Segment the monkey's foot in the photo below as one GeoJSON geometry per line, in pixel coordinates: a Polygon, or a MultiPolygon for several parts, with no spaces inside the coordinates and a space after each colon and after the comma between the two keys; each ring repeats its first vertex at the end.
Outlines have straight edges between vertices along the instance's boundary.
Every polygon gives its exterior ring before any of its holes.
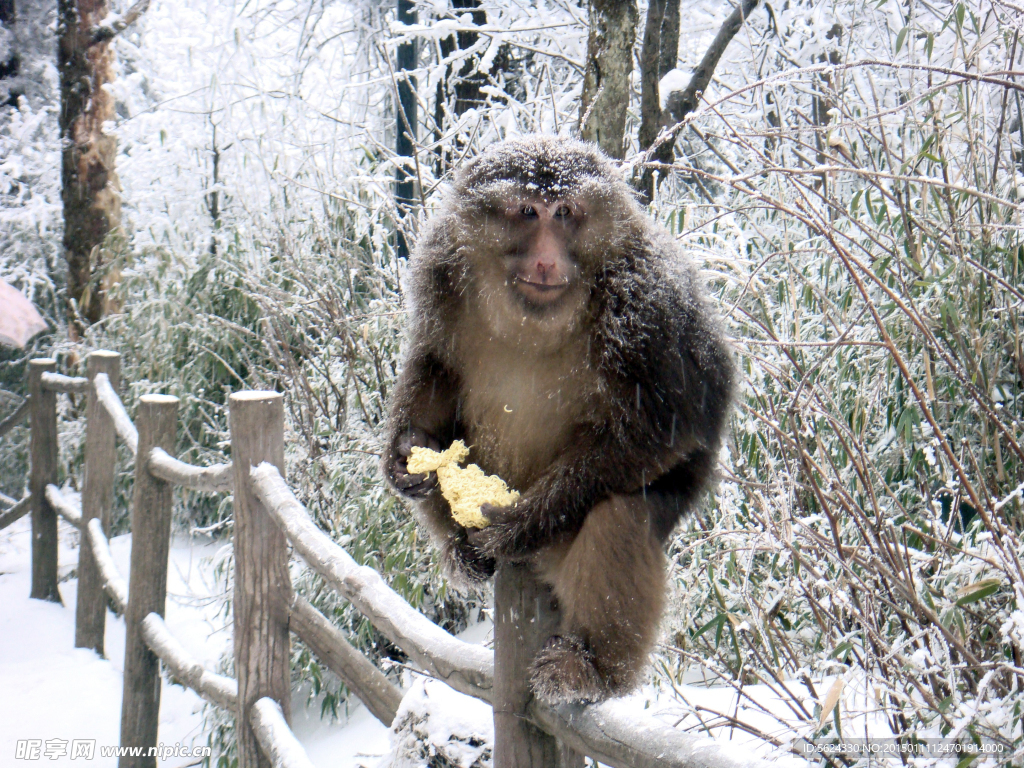
{"type": "Polygon", "coordinates": [[[553,636],[546,643],[533,662],[530,675],[531,687],[536,696],[551,704],[574,702],[598,702],[608,697],[608,693],[594,662],[593,655],[578,638],[567,636],[553,636]]]}

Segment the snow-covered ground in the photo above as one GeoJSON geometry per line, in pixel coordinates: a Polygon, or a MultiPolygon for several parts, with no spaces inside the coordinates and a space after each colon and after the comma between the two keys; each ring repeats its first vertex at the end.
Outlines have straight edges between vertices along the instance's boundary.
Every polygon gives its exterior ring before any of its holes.
{"type": "MultiPolygon", "coordinates": [[[[100,756],[101,747],[118,745],[124,650],[124,621],[108,612],[105,643],[107,658],[73,647],[77,579],[70,577],[60,583],[63,605],[30,599],[30,524],[28,516],[0,532],[0,768],[21,768],[31,765],[114,767],[117,758],[100,756]],[[69,752],[50,761],[43,753],[41,763],[15,759],[18,740],[50,741],[69,752]],[[95,740],[96,754],[92,761],[70,758],[70,744],[77,739],[95,740]]],[[[171,544],[166,623],[185,648],[211,670],[231,643],[231,630],[224,616],[218,615],[217,584],[211,573],[224,545],[200,538],[177,537],[171,544]]],[[[315,765],[321,768],[376,768],[389,751],[389,731],[363,707],[355,703],[343,723],[320,719],[318,706],[305,707],[306,695],[299,691],[292,703],[293,730],[315,765]]],[[[406,697],[398,721],[410,710],[430,713],[415,729],[417,736],[440,746],[452,732],[477,744],[477,737],[491,741],[489,707],[432,681],[417,680],[406,697]]],[[[190,690],[165,683],[162,691],[159,740],[164,745],[202,746],[207,743],[202,731],[202,700],[190,690]]],[[[671,723],[685,717],[671,696],[658,700],[652,688],[647,688],[616,705],[634,711],[660,712],[671,723]]],[[[736,695],[725,687],[679,686],[686,699],[718,711],[733,711],[736,695]]],[[[72,576],[78,557],[77,531],[60,521],[60,577],[72,576]]],[[[113,538],[110,549],[121,574],[128,578],[131,536],[113,538]]],[[[780,710],[779,701],[760,686],[749,686],[747,692],[768,709],[780,710]]],[[[490,625],[482,622],[463,632],[463,640],[483,643],[489,641],[490,625]]],[[[720,728],[717,737],[749,751],[755,739],[720,728]]],[[[163,759],[160,765],[176,768],[192,765],[196,760],[178,755],[163,759]]],[[[471,760],[472,748],[455,744],[452,756],[471,760]]],[[[772,731],[771,718],[763,717],[765,730],[772,731]]],[[[782,762],[793,765],[802,762],[792,758],[782,762]]]]}
{"type": "MultiPolygon", "coordinates": [[[[117,746],[119,738],[125,627],[123,620],[108,612],[105,638],[106,660],[85,649],[74,649],[76,579],[70,578],[59,584],[63,605],[28,599],[31,577],[29,517],[0,532],[0,768],[24,768],[28,765],[113,767],[117,758],[100,758],[101,746],[117,746]],[[49,760],[44,753],[38,761],[16,760],[17,741],[29,739],[49,740],[60,751],[62,741],[69,754],[49,760]],[[77,739],[96,740],[96,757],[92,760],[70,759],[71,742],[77,739]]],[[[231,641],[230,625],[216,611],[212,565],[222,545],[199,539],[176,538],[172,544],[168,580],[167,623],[174,634],[195,657],[212,670],[231,641]]],[[[326,768],[371,768],[388,749],[388,731],[361,706],[353,708],[346,723],[320,721],[318,708],[305,709],[304,696],[293,701],[293,728],[316,766],[326,768]]],[[[180,686],[163,684],[158,739],[165,745],[205,746],[202,730],[202,699],[180,686]]],[[[61,577],[75,570],[78,555],[77,532],[61,520],[59,561],[61,577]]],[[[113,538],[110,549],[121,573],[128,579],[131,535],[113,538]]],[[[179,768],[194,762],[191,758],[171,756],[159,764],[179,768]]]]}

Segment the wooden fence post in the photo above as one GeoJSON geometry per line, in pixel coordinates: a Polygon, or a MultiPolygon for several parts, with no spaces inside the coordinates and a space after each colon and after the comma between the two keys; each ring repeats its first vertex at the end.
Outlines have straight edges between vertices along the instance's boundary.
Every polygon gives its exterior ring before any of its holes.
{"type": "Polygon", "coordinates": [[[495,598],[494,641],[495,662],[493,711],[494,715],[494,768],[583,768],[583,757],[559,744],[555,738],[543,732],[527,720],[526,709],[531,697],[528,668],[540,646],[552,633],[557,624],[558,612],[552,607],[553,596],[549,588],[539,583],[524,564],[501,563],[497,570],[494,589],[495,598]]]}
{"type": "Polygon", "coordinates": [[[45,499],[45,489],[48,484],[57,484],[58,460],[58,440],[56,416],[56,393],[45,390],[42,384],[42,373],[56,371],[56,361],[48,358],[29,360],[29,386],[31,399],[30,460],[30,481],[32,532],[32,580],[30,598],[61,602],[57,579],[58,553],[57,515],[45,499]]]}
{"type": "MultiPolygon", "coordinates": [[[[147,457],[152,448],[159,447],[173,454],[175,446],[178,398],[165,395],[145,395],[140,398],[136,419],[138,436],[133,504],[131,514],[132,541],[128,606],[125,614],[126,638],[120,745],[126,747],[156,747],[161,687],[158,658],[150,651],[143,638],[141,621],[151,612],[164,616],[173,496],[173,486],[147,472],[147,457]]],[[[153,768],[156,764],[156,756],[120,756],[119,768],[153,768]]]]}
{"type": "MultiPolygon", "coordinates": [[[[116,434],[112,418],[98,400],[94,384],[97,373],[106,373],[116,393],[119,385],[120,354],[108,351],[94,351],[87,358],[88,391],[84,480],[82,495],[82,529],[84,533],[90,520],[96,518],[100,519],[104,534],[109,536],[111,509],[113,503],[116,462],[116,434]]],[[[104,636],[107,601],[99,572],[90,547],[83,534],[79,552],[75,647],[93,648],[100,656],[104,655],[104,636]]]]}
{"type": "Polygon", "coordinates": [[[249,391],[231,395],[229,401],[234,479],[234,594],[233,599],[235,668],[238,686],[236,729],[238,749],[238,768],[270,768],[270,761],[259,749],[250,720],[251,707],[262,697],[270,697],[280,704],[286,721],[290,721],[290,661],[288,616],[292,597],[286,538],[252,491],[250,469],[264,461],[271,462],[284,476],[284,420],[283,397],[280,393],[249,391]]]}

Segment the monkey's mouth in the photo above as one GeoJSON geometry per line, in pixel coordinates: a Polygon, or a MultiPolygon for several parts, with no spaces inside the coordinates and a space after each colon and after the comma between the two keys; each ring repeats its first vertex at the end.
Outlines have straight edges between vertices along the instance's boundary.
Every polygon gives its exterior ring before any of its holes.
{"type": "Polygon", "coordinates": [[[515,287],[526,299],[535,304],[549,304],[558,299],[569,288],[569,283],[564,281],[556,283],[540,283],[521,278],[517,278],[514,282],[515,287]]]}

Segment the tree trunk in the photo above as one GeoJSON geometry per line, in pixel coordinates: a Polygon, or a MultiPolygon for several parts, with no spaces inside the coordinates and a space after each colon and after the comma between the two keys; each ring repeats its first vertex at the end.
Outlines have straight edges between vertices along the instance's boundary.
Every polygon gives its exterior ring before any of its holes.
{"type": "MultiPolygon", "coordinates": [[[[641,57],[641,123],[638,133],[638,142],[641,150],[646,151],[654,144],[662,126],[662,112],[660,104],[660,79],[670,70],[674,68],[678,53],[680,0],[650,0],[645,27],[641,57]]],[[[643,168],[639,178],[633,180],[643,203],[649,203],[653,198],[655,183],[655,174],[653,168],[643,168]]],[[[652,160],[670,165],[674,160],[674,142],[667,141],[658,147],[652,160]]]]}
{"type": "MultiPolygon", "coordinates": [[[[453,160],[451,146],[441,146],[444,130],[470,109],[481,107],[485,101],[480,89],[486,81],[486,75],[478,70],[478,61],[471,58],[462,61],[456,73],[450,65],[446,69],[446,74],[437,84],[435,100],[435,138],[438,144],[435,176],[440,177],[451,167],[453,160]]],[[[478,42],[479,34],[475,32],[459,32],[440,41],[440,53],[443,58],[449,57],[457,50],[467,50],[478,42]]],[[[450,15],[458,19],[465,13],[470,13],[475,26],[487,24],[486,11],[479,8],[481,0],[452,0],[450,15]]],[[[455,147],[460,146],[456,138],[455,147]]]]}
{"type": "Polygon", "coordinates": [[[96,42],[95,30],[110,11],[108,0],[58,0],[58,59],[61,95],[60,128],[62,143],[62,196],[65,224],[63,242],[68,269],[69,326],[73,335],[82,330],[85,323],[95,323],[107,312],[109,286],[117,282],[119,276],[105,269],[102,246],[107,235],[119,226],[121,213],[120,186],[115,170],[116,139],[103,133],[103,122],[114,119],[114,98],[104,86],[113,80],[114,53],[109,38],[96,42]]]}
{"type": "MultiPolygon", "coordinates": [[[[417,78],[405,73],[416,68],[419,47],[414,39],[398,46],[397,57],[397,67],[399,78],[397,83],[398,97],[396,127],[396,153],[400,164],[396,171],[395,197],[399,220],[396,229],[396,253],[401,258],[408,258],[409,252],[406,229],[406,223],[413,206],[415,190],[414,175],[409,166],[413,161],[417,136],[418,110],[416,95],[417,78]]],[[[397,0],[397,20],[404,24],[416,24],[418,19],[414,2],[410,0],[397,0]]]]}
{"type": "Polygon", "coordinates": [[[590,0],[589,13],[590,27],[579,124],[580,135],[584,140],[596,142],[609,157],[620,159],[624,156],[625,122],[630,93],[630,78],[633,68],[632,51],[636,36],[638,12],[635,0],[590,0]]]}
{"type": "MultiPolygon", "coordinates": [[[[11,43],[11,47],[4,55],[0,55],[0,79],[16,78],[20,70],[20,58],[14,44],[14,26],[16,22],[16,9],[15,0],[0,0],[0,26],[9,33],[8,38],[11,43]]],[[[11,106],[16,105],[18,94],[15,89],[11,89],[4,103],[11,106]]]]}

